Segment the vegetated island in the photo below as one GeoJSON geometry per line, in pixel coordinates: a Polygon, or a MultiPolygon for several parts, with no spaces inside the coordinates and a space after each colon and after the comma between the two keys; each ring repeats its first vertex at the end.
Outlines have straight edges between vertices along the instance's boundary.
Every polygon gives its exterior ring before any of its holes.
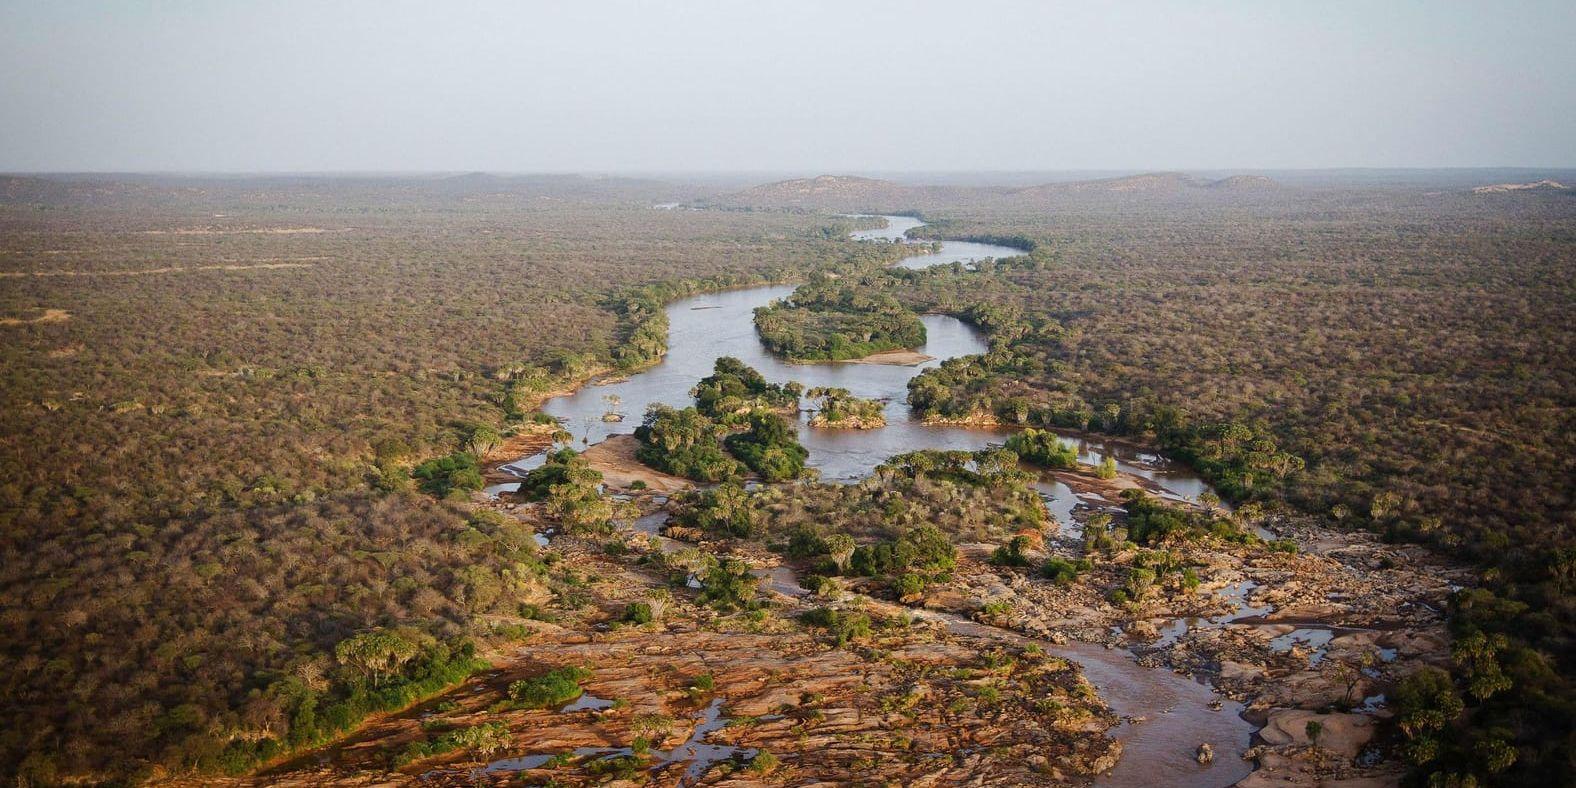
{"type": "Polygon", "coordinates": [[[731,356],[717,359],[713,375],[701,380],[693,390],[696,406],[679,409],[659,404],[651,406],[635,435],[641,444],[634,456],[641,462],[666,473],[704,482],[736,481],[744,477],[746,469],[768,482],[787,481],[814,473],[804,465],[808,455],[781,411],[796,409],[801,385],[793,382],[783,385],[768,383],[759,372],[731,356]]]}
{"type": "MultiPolygon", "coordinates": [[[[837,361],[857,360],[890,351],[912,350],[924,344],[927,332],[917,314],[904,307],[893,297],[868,287],[862,282],[846,282],[830,277],[817,277],[786,298],[755,310],[755,324],[763,344],[771,351],[795,362],[837,361]]],[[[905,358],[899,363],[914,363],[928,359],[905,358]]]]}
{"type": "Polygon", "coordinates": [[[808,422],[813,427],[859,429],[872,429],[886,426],[883,403],[878,400],[857,398],[846,388],[828,387],[811,388],[806,394],[815,402],[816,413],[808,422]]]}

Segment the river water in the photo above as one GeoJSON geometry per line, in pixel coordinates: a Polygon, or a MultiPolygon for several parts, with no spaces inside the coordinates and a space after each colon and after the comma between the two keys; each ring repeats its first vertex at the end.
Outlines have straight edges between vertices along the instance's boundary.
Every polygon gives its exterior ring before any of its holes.
{"type": "MultiPolygon", "coordinates": [[[[922,449],[976,450],[1004,441],[1011,429],[924,425],[911,417],[906,401],[908,380],[946,359],[985,352],[988,344],[976,329],[952,316],[923,315],[928,341],[918,351],[934,359],[914,366],[837,363],[797,365],[780,362],[760,342],[753,327],[753,309],[793,293],[791,284],[710,293],[669,304],[669,352],[660,364],[623,380],[587,385],[576,392],[549,400],[541,409],[561,421],[579,446],[597,443],[612,435],[632,433],[649,405],[661,403],[681,408],[692,403],[690,390],[721,356],[736,356],[774,382],[801,381],[806,387],[831,386],[846,388],[859,397],[885,400],[886,427],[872,431],[810,428],[807,413],[799,420],[799,438],[809,451],[808,464],[820,471],[822,480],[844,482],[860,480],[891,455],[922,449]],[[605,419],[609,413],[622,415],[620,422],[605,419]]],[[[1192,785],[1225,787],[1245,777],[1251,767],[1239,757],[1248,748],[1254,727],[1240,717],[1241,706],[1226,699],[1219,711],[1209,707],[1218,698],[1208,686],[1166,670],[1140,667],[1129,651],[1077,643],[1066,645],[1042,644],[1051,652],[1078,663],[1116,714],[1143,721],[1125,723],[1113,733],[1125,744],[1119,765],[1096,784],[1115,786],[1192,785]],[[1208,741],[1217,753],[1213,766],[1202,766],[1193,761],[1195,747],[1208,741]]],[[[1078,448],[1083,462],[1098,463],[1110,455],[1121,470],[1147,479],[1166,497],[1194,500],[1209,487],[1186,467],[1129,447],[1064,435],[1063,440],[1078,448]]],[[[898,263],[903,267],[920,268],[1021,255],[1018,249],[988,244],[946,241],[935,254],[926,250],[898,263]]],[[[1038,488],[1064,531],[1076,527],[1069,516],[1075,505],[1115,506],[1094,496],[1076,497],[1066,486],[1047,478],[1038,488]]],[[[886,228],[854,232],[853,239],[874,242],[902,241],[905,232],[923,223],[910,217],[888,216],[886,228]]],[[[948,627],[961,634],[1010,639],[1015,634],[948,616],[948,627]]],[[[543,463],[545,455],[535,455],[503,467],[518,474],[543,463]]],[[[515,489],[518,483],[490,486],[491,493],[515,489]]]]}
{"type": "MultiPolygon", "coordinates": [[[[905,403],[908,381],[946,359],[987,352],[989,344],[975,328],[949,315],[924,315],[927,341],[918,351],[934,359],[912,366],[843,363],[791,364],[779,360],[761,344],[753,326],[753,310],[792,293],[794,285],[775,285],[719,292],[683,299],[668,305],[669,352],[659,364],[624,380],[588,385],[572,394],[549,400],[541,409],[561,421],[579,446],[597,443],[612,435],[632,433],[651,404],[661,403],[681,408],[692,403],[690,391],[698,380],[710,374],[720,356],[736,356],[774,382],[800,381],[807,387],[844,387],[857,396],[885,401],[886,428],[875,430],[820,429],[808,427],[808,412],[799,419],[799,438],[809,451],[808,464],[820,471],[822,480],[844,482],[860,480],[891,455],[923,449],[976,450],[1005,440],[1012,430],[974,427],[925,425],[913,419],[905,403]],[[618,421],[605,420],[610,413],[623,417],[618,421]]],[[[1192,500],[1208,489],[1204,481],[1184,467],[1122,445],[1065,436],[1064,440],[1079,449],[1081,460],[1095,465],[1110,455],[1122,470],[1155,482],[1163,495],[1192,500]]],[[[911,268],[1020,255],[1019,249],[988,244],[947,241],[936,254],[917,254],[899,263],[911,268]]],[[[856,239],[871,241],[901,239],[905,231],[922,223],[909,217],[888,217],[888,228],[855,232],[856,239]]],[[[1040,490],[1051,499],[1053,512],[1072,495],[1064,486],[1049,481],[1040,490]]],[[[541,454],[506,465],[502,470],[521,472],[543,463],[541,454]]],[[[514,489],[517,483],[489,487],[491,493],[514,489]]]]}

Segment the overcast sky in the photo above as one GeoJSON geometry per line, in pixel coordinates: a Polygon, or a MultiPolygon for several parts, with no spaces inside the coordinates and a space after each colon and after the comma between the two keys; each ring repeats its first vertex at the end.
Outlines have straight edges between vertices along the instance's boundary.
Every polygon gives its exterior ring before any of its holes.
{"type": "Polygon", "coordinates": [[[670,2],[92,2],[88,0],[0,0],[0,170],[358,171],[971,170],[1576,165],[1576,1],[1418,2],[989,2],[670,2]]]}

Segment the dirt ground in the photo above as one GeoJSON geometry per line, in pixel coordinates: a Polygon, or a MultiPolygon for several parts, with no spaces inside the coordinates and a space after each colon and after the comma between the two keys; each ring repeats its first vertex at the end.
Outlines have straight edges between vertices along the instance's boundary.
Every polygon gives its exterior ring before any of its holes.
{"type": "Polygon", "coordinates": [[[934,357],[912,350],[892,350],[872,354],[863,358],[848,361],[843,363],[901,366],[914,366],[934,359],[934,357]]]}
{"type": "Polygon", "coordinates": [[[41,314],[35,317],[28,318],[12,317],[0,318],[0,325],[12,326],[39,323],[50,323],[63,322],[70,319],[70,314],[67,310],[47,308],[41,310],[41,314]]]}
{"type": "Polygon", "coordinates": [[[670,492],[687,488],[693,485],[692,481],[655,470],[639,462],[634,455],[640,443],[633,435],[617,435],[590,447],[582,455],[590,464],[592,468],[602,473],[608,486],[614,488],[628,488],[635,480],[644,482],[648,489],[661,492],[670,492]]]}

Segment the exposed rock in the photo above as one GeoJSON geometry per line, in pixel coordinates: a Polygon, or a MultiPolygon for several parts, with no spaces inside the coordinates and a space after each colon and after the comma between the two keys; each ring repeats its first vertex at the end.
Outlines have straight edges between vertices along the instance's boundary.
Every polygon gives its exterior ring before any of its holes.
{"type": "Polygon", "coordinates": [[[1318,723],[1320,731],[1317,743],[1318,748],[1348,758],[1354,758],[1374,735],[1374,720],[1366,715],[1343,713],[1320,713],[1298,709],[1273,709],[1268,713],[1266,723],[1259,735],[1266,743],[1275,746],[1286,745],[1311,746],[1316,743],[1309,738],[1309,722],[1318,723]]]}

